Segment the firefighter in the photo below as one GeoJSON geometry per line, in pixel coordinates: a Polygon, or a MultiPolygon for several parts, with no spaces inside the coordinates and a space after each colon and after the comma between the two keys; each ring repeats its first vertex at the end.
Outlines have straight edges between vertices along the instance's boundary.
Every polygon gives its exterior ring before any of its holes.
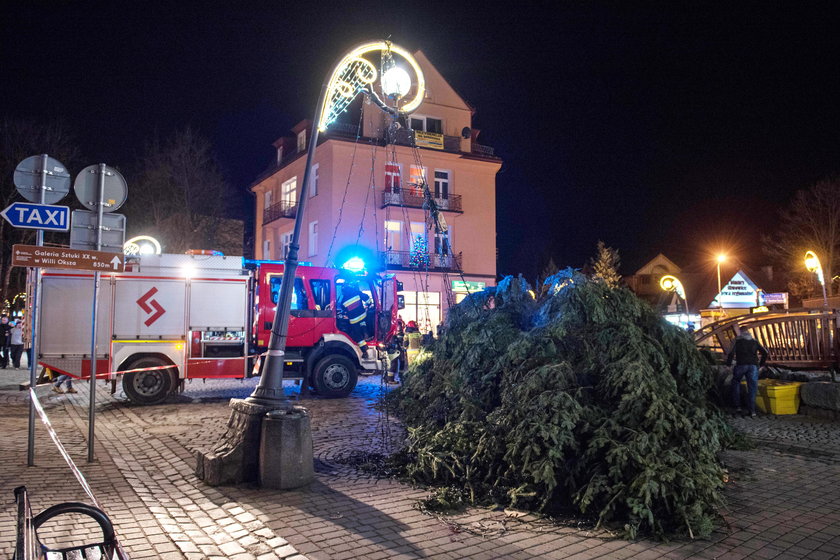
{"type": "Polygon", "coordinates": [[[361,350],[363,358],[368,359],[368,350],[366,340],[366,318],[372,302],[369,296],[359,289],[356,281],[350,281],[342,285],[341,290],[341,297],[340,310],[347,320],[349,324],[349,329],[348,333],[357,343],[361,350]]]}

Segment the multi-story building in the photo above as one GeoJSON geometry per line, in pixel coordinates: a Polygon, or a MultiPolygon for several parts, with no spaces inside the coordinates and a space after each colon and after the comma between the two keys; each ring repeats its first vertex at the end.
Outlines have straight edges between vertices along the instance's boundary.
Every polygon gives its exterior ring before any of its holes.
{"type": "MultiPolygon", "coordinates": [[[[443,319],[448,308],[469,293],[496,283],[495,177],[502,163],[490,147],[477,144],[478,131],[472,128],[473,111],[419,50],[415,55],[426,77],[426,93],[424,101],[412,115],[395,119],[383,112],[374,104],[360,98],[341,119],[319,135],[301,233],[299,259],[320,266],[342,266],[337,260],[357,249],[367,249],[378,266],[396,274],[403,283],[406,306],[401,315],[406,322],[415,320],[424,332],[435,328],[443,319]],[[421,185],[426,184],[442,219],[435,223],[421,185]]],[[[304,120],[291,130],[294,136],[281,138],[274,143],[277,150],[276,162],[250,186],[256,197],[255,255],[259,259],[284,259],[297,214],[311,125],[304,120]]]]}

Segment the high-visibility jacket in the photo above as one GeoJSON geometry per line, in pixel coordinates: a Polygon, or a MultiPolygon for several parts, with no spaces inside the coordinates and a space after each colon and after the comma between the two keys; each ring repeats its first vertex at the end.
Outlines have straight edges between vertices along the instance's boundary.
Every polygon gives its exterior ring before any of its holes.
{"type": "Polygon", "coordinates": [[[344,308],[350,323],[355,324],[362,322],[366,318],[367,310],[367,305],[370,298],[364,293],[355,288],[346,286],[341,289],[344,296],[342,304],[344,308]]]}

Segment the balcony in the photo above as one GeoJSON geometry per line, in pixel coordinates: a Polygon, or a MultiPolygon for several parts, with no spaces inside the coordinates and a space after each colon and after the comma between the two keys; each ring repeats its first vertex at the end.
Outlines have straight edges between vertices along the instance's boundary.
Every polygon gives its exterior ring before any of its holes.
{"type": "Polygon", "coordinates": [[[265,209],[263,215],[263,226],[269,223],[282,218],[288,218],[293,219],[296,217],[297,209],[297,205],[296,201],[281,201],[274,204],[265,209]]]}
{"type": "MultiPolygon", "coordinates": [[[[381,207],[392,206],[399,206],[415,208],[424,208],[425,202],[425,198],[420,189],[412,187],[406,188],[396,188],[392,191],[386,190],[381,191],[382,199],[381,207]]],[[[463,213],[460,195],[449,194],[446,198],[438,197],[432,197],[439,210],[459,213],[463,213]]]]}
{"type": "Polygon", "coordinates": [[[386,251],[379,253],[381,264],[389,269],[418,270],[423,270],[449,272],[456,272],[461,270],[461,255],[445,254],[447,255],[433,254],[424,255],[424,259],[418,259],[416,254],[409,251],[386,251]]]}

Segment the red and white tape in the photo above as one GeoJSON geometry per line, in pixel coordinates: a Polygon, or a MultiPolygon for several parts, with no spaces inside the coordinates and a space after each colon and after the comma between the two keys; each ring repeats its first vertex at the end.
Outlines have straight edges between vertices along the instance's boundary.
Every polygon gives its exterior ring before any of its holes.
{"type": "MultiPolygon", "coordinates": [[[[95,506],[104,512],[105,510],[95,497],[92,490],[81,471],[80,471],[61,442],[51,423],[36,394],[34,388],[30,388],[29,392],[34,408],[45,426],[50,437],[73,474],[95,506]]],[[[128,558],[115,536],[115,543],[118,550],[118,558],[128,558]]]]}

